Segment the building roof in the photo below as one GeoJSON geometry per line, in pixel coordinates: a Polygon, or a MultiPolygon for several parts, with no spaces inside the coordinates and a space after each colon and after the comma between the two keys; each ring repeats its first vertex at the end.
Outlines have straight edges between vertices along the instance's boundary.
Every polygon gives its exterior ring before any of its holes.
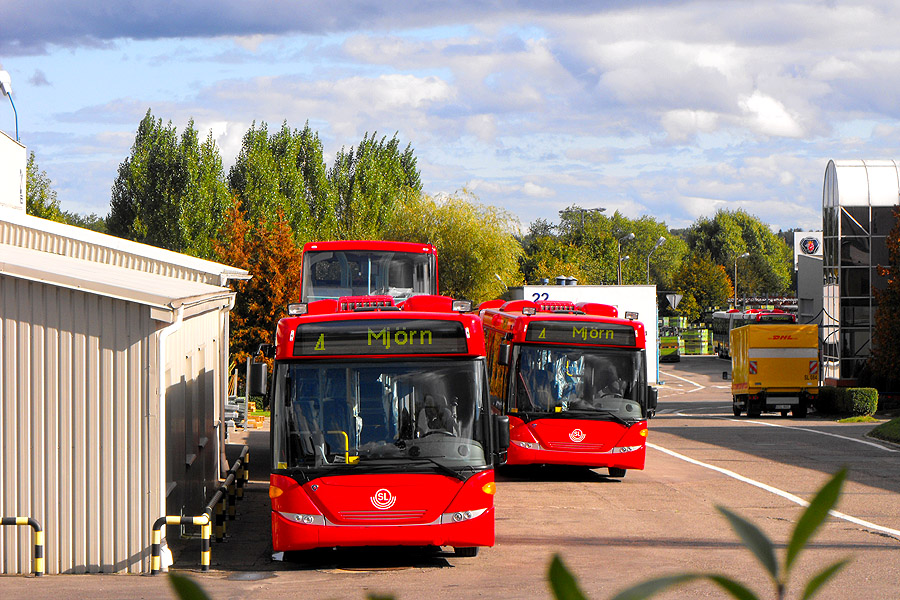
{"type": "Polygon", "coordinates": [[[130,301],[161,310],[156,312],[154,318],[161,320],[169,320],[168,315],[178,307],[203,304],[218,299],[231,299],[233,292],[228,288],[141,271],[0,243],[0,274],[82,291],[108,297],[130,301]]]}
{"type": "Polygon", "coordinates": [[[28,215],[24,211],[0,206],[0,244],[7,244],[85,260],[94,263],[104,263],[129,269],[159,274],[181,279],[189,279],[219,286],[226,285],[229,279],[248,279],[250,274],[245,270],[109,235],[28,215]]]}

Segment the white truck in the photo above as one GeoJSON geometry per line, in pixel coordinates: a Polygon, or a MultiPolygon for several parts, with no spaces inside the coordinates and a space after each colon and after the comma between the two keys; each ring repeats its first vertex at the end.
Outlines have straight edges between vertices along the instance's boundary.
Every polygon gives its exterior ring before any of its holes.
{"type": "Polygon", "coordinates": [[[648,383],[656,385],[658,381],[659,354],[658,349],[658,310],[656,285],[527,285],[520,287],[509,288],[509,300],[521,299],[534,301],[547,300],[565,300],[575,302],[592,302],[612,305],[616,307],[620,318],[627,318],[626,313],[637,313],[636,319],[644,324],[646,336],[648,383]]]}

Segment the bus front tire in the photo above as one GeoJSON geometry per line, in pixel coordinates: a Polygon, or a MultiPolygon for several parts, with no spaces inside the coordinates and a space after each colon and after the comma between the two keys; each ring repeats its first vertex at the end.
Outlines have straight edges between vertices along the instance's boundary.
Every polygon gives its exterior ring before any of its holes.
{"type": "Polygon", "coordinates": [[[609,477],[618,478],[624,478],[626,474],[626,469],[620,468],[608,467],[609,477]]]}
{"type": "Polygon", "coordinates": [[[479,552],[479,547],[454,547],[454,552],[455,556],[460,557],[476,557],[479,552]]]}

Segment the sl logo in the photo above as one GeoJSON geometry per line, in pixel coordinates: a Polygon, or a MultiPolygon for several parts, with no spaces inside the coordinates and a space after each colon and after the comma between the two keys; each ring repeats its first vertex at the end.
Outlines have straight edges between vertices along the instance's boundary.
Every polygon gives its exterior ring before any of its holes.
{"type": "Polygon", "coordinates": [[[389,490],[382,488],[376,492],[374,496],[370,498],[371,502],[376,509],[383,510],[390,509],[395,503],[397,498],[389,490]]]}
{"type": "Polygon", "coordinates": [[[569,435],[569,437],[573,442],[580,443],[585,439],[586,435],[582,430],[578,429],[574,429],[569,435]]]}
{"type": "Polygon", "coordinates": [[[817,238],[811,237],[805,237],[800,242],[800,248],[803,253],[808,255],[812,255],[816,253],[819,247],[819,242],[817,238]]]}

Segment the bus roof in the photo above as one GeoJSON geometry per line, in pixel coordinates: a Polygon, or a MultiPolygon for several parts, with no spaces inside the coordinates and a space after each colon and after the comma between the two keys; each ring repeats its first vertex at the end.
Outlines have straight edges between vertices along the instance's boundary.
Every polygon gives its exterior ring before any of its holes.
{"type": "Polygon", "coordinates": [[[305,243],[302,252],[315,251],[364,250],[406,252],[424,254],[437,254],[435,247],[430,244],[424,243],[372,240],[341,240],[337,241],[322,241],[305,243]]]}
{"type": "Polygon", "coordinates": [[[647,345],[644,324],[640,321],[609,316],[608,306],[594,303],[583,303],[575,304],[570,302],[536,303],[527,300],[507,303],[500,307],[484,308],[481,312],[483,325],[510,334],[514,343],[544,343],[589,346],[607,346],[643,348],[647,345]]]}
{"type": "Polygon", "coordinates": [[[476,315],[449,310],[452,300],[442,297],[417,297],[418,301],[409,307],[394,306],[390,296],[379,296],[316,301],[308,304],[308,314],[283,318],[279,321],[276,333],[276,359],[304,359],[370,357],[385,357],[484,356],[484,337],[481,321],[476,315]],[[434,299],[431,303],[424,301],[429,298],[434,299]]]}

